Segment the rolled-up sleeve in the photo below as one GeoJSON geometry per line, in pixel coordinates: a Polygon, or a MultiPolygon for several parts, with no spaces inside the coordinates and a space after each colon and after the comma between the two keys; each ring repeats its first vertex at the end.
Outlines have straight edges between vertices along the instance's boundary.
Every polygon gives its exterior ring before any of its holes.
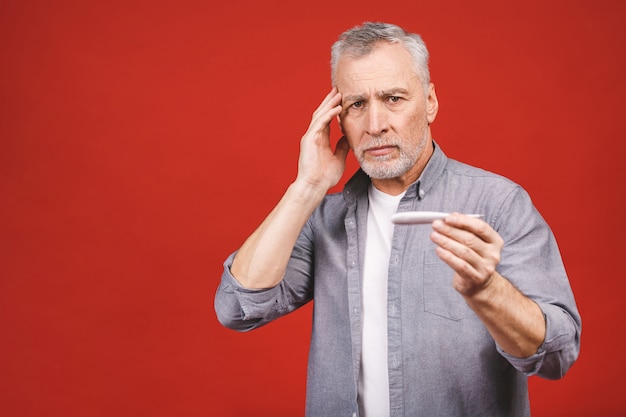
{"type": "Polygon", "coordinates": [[[280,287],[276,286],[272,288],[255,290],[247,289],[240,284],[229,271],[235,254],[233,252],[224,263],[224,270],[216,294],[214,302],[214,306],[218,320],[224,326],[239,331],[246,331],[251,330],[264,324],[262,320],[270,318],[274,309],[280,294],[280,287]]]}
{"type": "Polygon", "coordinates": [[[498,351],[517,369],[527,376],[537,375],[547,379],[558,379],[564,376],[568,370],[578,357],[580,344],[580,321],[576,322],[577,314],[571,314],[562,308],[553,304],[542,303],[538,304],[543,311],[546,322],[546,336],[543,343],[535,354],[525,358],[518,358],[508,354],[498,347],[498,351]]]}
{"type": "Polygon", "coordinates": [[[214,301],[214,307],[218,320],[224,326],[239,331],[248,331],[264,325],[295,310],[312,299],[313,293],[311,274],[312,262],[311,240],[305,232],[309,229],[305,228],[299,236],[298,241],[292,252],[285,275],[277,286],[265,289],[250,289],[243,287],[231,273],[231,268],[236,252],[230,255],[223,264],[224,268],[214,301]]]}

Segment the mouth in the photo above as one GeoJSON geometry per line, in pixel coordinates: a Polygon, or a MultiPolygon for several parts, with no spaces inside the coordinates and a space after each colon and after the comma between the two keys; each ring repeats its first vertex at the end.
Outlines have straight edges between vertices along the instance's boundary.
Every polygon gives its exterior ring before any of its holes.
{"type": "Polygon", "coordinates": [[[384,146],[380,146],[369,148],[365,150],[365,153],[370,155],[374,157],[379,157],[386,156],[392,153],[396,148],[396,146],[392,145],[386,145],[384,146]]]}

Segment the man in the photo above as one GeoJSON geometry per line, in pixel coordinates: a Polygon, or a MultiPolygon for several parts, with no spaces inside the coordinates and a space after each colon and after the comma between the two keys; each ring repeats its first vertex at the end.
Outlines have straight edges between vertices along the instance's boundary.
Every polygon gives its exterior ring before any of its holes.
{"type": "Polygon", "coordinates": [[[432,139],[430,127],[438,112],[438,102],[428,69],[428,52],[420,37],[390,24],[368,23],[343,33],[333,46],[331,65],[333,88],[314,113],[308,130],[302,138],[297,177],[272,212],[236,253],[228,257],[214,304],[219,319],[225,326],[242,331],[257,328],[315,299],[307,384],[307,417],[348,416],[529,416],[527,377],[534,374],[553,379],[562,377],[578,356],[581,322],[553,234],[521,187],[505,178],[449,159],[432,139]],[[392,214],[407,211],[439,211],[453,213],[429,226],[392,224],[392,214]],[[342,193],[326,194],[341,178],[349,148],[354,152],[362,168],[350,179],[342,193]],[[333,151],[330,146],[329,123],[337,117],[344,136],[333,151]],[[460,213],[479,213],[482,219],[460,213]]]}

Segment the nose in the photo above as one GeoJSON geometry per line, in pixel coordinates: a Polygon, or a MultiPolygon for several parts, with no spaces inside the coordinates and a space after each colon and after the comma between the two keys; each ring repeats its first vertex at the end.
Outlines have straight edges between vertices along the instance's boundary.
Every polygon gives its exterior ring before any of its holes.
{"type": "Polygon", "coordinates": [[[382,104],[375,101],[370,104],[368,108],[367,115],[366,128],[368,134],[374,136],[378,136],[387,132],[389,128],[389,123],[388,116],[386,110],[382,104]]]}

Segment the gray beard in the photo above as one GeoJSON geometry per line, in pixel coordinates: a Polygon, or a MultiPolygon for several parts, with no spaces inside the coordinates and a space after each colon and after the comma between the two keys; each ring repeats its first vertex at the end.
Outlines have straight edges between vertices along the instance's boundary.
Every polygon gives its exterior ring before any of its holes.
{"type": "MultiPolygon", "coordinates": [[[[398,159],[391,161],[391,156],[385,156],[377,157],[374,161],[368,160],[361,154],[356,157],[362,169],[370,178],[377,179],[391,179],[400,177],[410,170],[417,162],[419,156],[427,141],[423,140],[414,147],[400,146],[400,154],[398,159]]],[[[390,143],[381,138],[375,138],[369,146],[381,146],[390,143]]],[[[391,142],[397,146],[397,143],[391,142]]]]}
{"type": "Polygon", "coordinates": [[[359,158],[359,163],[364,172],[370,177],[374,179],[388,179],[400,177],[406,173],[417,161],[417,155],[413,156],[401,151],[400,157],[394,161],[388,161],[390,157],[381,157],[374,161],[367,161],[362,157],[359,158]]]}

